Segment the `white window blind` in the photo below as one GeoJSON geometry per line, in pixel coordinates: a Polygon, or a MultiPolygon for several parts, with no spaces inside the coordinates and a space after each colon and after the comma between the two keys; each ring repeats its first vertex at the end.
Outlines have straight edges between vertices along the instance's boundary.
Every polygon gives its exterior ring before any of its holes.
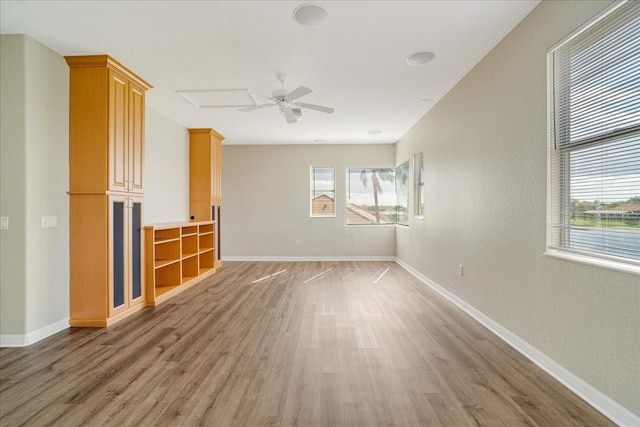
{"type": "Polygon", "coordinates": [[[550,248],[616,261],[640,267],[640,1],[617,2],[601,15],[569,36],[549,53],[550,124],[550,198],[548,244],[550,248]]]}

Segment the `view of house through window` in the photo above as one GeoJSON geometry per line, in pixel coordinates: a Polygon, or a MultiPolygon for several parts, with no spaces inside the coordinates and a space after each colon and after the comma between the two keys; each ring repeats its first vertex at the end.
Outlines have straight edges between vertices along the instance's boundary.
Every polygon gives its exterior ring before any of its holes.
{"type": "Polygon", "coordinates": [[[551,250],[579,254],[590,259],[603,258],[618,262],[620,266],[640,266],[640,54],[640,2],[617,3],[589,26],[550,51],[549,64],[552,73],[549,83],[551,105],[550,118],[553,127],[549,144],[550,166],[550,197],[548,245],[551,250]]]}
{"type": "Polygon", "coordinates": [[[321,167],[311,166],[310,171],[310,217],[335,217],[336,213],[335,206],[335,167],[321,167]]]}
{"type": "Polygon", "coordinates": [[[346,223],[353,225],[376,224],[396,224],[396,208],[395,177],[393,168],[352,168],[347,170],[347,190],[346,223]]]}

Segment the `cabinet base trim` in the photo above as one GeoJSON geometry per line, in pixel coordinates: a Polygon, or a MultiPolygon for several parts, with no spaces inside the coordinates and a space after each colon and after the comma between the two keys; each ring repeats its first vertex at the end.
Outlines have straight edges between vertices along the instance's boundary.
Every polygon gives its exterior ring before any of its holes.
{"type": "Polygon", "coordinates": [[[69,321],[69,325],[72,327],[94,327],[98,328],[105,327],[109,326],[147,307],[147,303],[140,303],[137,305],[132,307],[127,310],[120,313],[112,317],[105,319],[77,319],[71,318],[69,321]]]}

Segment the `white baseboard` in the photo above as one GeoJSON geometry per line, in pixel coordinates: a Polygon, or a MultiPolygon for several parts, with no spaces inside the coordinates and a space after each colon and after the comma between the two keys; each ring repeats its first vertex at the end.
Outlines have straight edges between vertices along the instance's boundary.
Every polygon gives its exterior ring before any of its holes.
{"type": "Polygon", "coordinates": [[[531,345],[457,296],[428,278],[400,259],[396,258],[397,263],[417,278],[456,305],[494,333],[504,341],[568,388],[616,424],[627,427],[640,426],[640,417],[636,415],[601,392],[559,364],[531,345]]]}
{"type": "Polygon", "coordinates": [[[0,335],[0,347],[21,347],[28,346],[63,330],[69,328],[69,319],[65,318],[39,329],[25,335],[0,335]]]}
{"type": "Polygon", "coordinates": [[[298,262],[327,261],[396,261],[396,256],[223,256],[222,260],[223,262],[227,261],[231,262],[236,261],[265,262],[291,262],[289,261],[298,262]]]}
{"type": "Polygon", "coordinates": [[[0,335],[0,347],[22,347],[26,345],[26,335],[0,335]]]}

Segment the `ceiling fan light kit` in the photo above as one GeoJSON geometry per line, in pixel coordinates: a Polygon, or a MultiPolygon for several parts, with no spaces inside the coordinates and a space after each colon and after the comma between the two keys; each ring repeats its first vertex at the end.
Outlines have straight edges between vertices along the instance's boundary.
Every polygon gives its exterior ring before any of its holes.
{"type": "Polygon", "coordinates": [[[240,112],[248,112],[274,106],[278,106],[282,115],[284,116],[287,122],[291,124],[296,123],[302,119],[302,113],[301,109],[310,109],[330,114],[334,112],[334,108],[319,105],[300,102],[294,102],[297,98],[313,93],[311,89],[301,86],[289,92],[285,89],[285,83],[288,79],[288,74],[278,74],[277,77],[282,84],[282,88],[274,90],[271,97],[267,98],[273,102],[245,107],[239,109],[240,112]]]}

